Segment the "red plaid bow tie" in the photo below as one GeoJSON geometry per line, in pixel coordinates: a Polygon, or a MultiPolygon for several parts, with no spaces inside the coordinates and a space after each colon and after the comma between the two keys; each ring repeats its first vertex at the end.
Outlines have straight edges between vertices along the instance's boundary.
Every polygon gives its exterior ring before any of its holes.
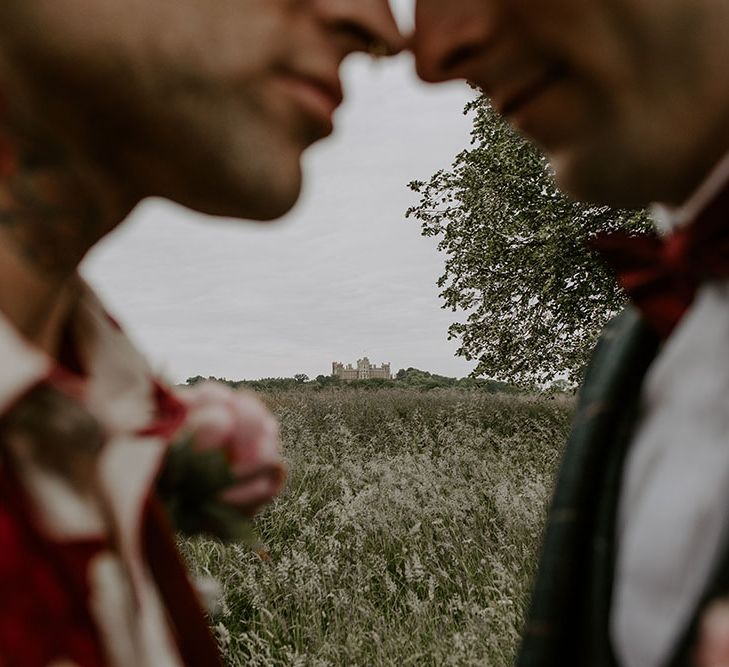
{"type": "Polygon", "coordinates": [[[621,286],[661,338],[667,338],[691,304],[700,285],[707,280],[729,278],[729,187],[713,201],[693,223],[679,229],[663,240],[657,234],[631,235],[625,232],[602,233],[590,241],[590,245],[597,250],[613,268],[621,286]]]}

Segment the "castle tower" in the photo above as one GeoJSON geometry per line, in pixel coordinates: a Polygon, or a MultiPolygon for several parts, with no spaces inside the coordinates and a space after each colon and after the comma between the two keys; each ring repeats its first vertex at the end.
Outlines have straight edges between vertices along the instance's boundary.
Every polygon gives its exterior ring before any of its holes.
{"type": "Polygon", "coordinates": [[[385,363],[380,367],[373,365],[367,357],[357,360],[355,368],[350,364],[345,365],[339,362],[332,362],[332,375],[343,380],[363,380],[376,378],[381,379],[392,380],[391,367],[390,363],[385,363]]]}

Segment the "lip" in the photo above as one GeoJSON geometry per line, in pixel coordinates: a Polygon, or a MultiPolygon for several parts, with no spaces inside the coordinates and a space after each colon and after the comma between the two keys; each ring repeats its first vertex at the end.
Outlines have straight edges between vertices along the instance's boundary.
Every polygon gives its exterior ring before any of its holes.
{"type": "Polygon", "coordinates": [[[290,71],[281,73],[279,78],[287,93],[304,114],[321,126],[327,135],[333,128],[333,115],[343,101],[344,96],[341,84],[337,76],[331,77],[314,75],[300,72],[290,71]]]}
{"type": "Polygon", "coordinates": [[[564,67],[555,65],[513,90],[491,95],[492,101],[497,112],[503,116],[513,118],[518,115],[543,94],[549,90],[556,84],[564,79],[566,74],[564,67]]]}

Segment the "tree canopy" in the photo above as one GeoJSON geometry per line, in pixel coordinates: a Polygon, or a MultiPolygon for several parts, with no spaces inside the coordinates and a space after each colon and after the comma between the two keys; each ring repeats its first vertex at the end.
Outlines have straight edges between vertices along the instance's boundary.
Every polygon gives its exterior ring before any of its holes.
{"type": "Polygon", "coordinates": [[[645,211],[624,211],[574,202],[557,189],[547,161],[534,146],[515,133],[480,97],[465,108],[475,114],[470,147],[458,154],[450,169],[437,172],[427,181],[411,181],[410,186],[421,198],[406,214],[420,221],[423,236],[438,238],[438,248],[445,256],[445,271],[438,281],[444,306],[461,316],[449,329],[448,336],[461,342],[456,354],[478,363],[472,375],[525,384],[544,384],[562,377],[578,383],[595,340],[607,320],[623,307],[624,295],[600,260],[585,244],[598,231],[625,228],[640,230],[650,227],[645,211]]]}

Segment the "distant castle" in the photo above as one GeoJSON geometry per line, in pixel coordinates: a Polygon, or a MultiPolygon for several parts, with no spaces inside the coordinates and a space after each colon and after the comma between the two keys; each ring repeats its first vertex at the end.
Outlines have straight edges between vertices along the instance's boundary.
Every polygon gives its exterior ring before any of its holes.
{"type": "Polygon", "coordinates": [[[384,363],[379,367],[372,365],[367,357],[357,361],[356,369],[350,363],[346,367],[341,363],[337,362],[333,362],[332,367],[332,375],[343,380],[358,380],[378,378],[389,380],[393,380],[389,363],[384,363]]]}

